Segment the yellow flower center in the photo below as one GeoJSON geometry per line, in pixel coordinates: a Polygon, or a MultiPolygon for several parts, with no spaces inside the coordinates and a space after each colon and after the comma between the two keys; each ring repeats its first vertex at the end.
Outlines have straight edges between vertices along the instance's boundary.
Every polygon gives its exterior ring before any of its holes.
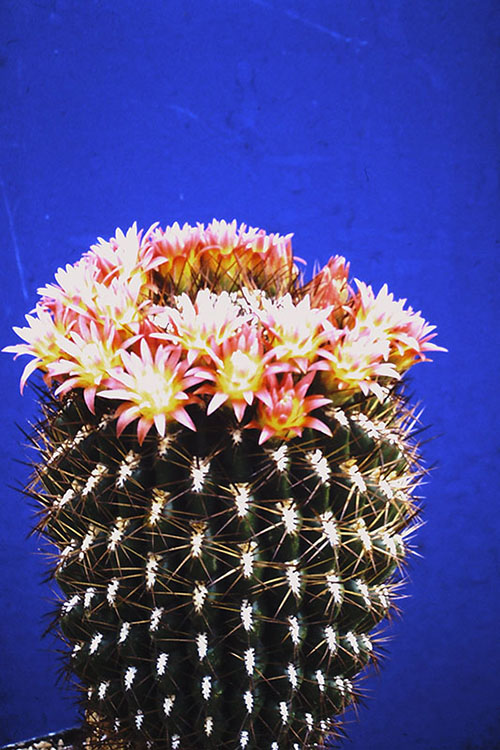
{"type": "Polygon", "coordinates": [[[141,379],[137,378],[135,386],[131,394],[130,400],[136,404],[142,416],[148,419],[152,419],[157,415],[162,414],[169,415],[179,407],[179,394],[182,390],[182,383],[174,374],[159,370],[155,368],[143,372],[141,379]]]}
{"type": "Polygon", "coordinates": [[[227,395],[233,400],[243,400],[244,394],[250,392],[255,393],[259,388],[261,384],[263,375],[263,366],[261,356],[257,354],[253,355],[247,352],[236,351],[223,360],[223,368],[219,370],[216,382],[219,390],[227,395]]]}
{"type": "Polygon", "coordinates": [[[304,401],[292,393],[283,395],[273,406],[273,410],[265,409],[265,419],[261,420],[265,425],[269,427],[279,436],[284,436],[291,430],[299,429],[304,426],[304,422],[307,416],[304,410],[304,401]]]}
{"type": "Polygon", "coordinates": [[[78,375],[80,387],[85,387],[92,386],[101,382],[102,378],[107,378],[113,369],[120,365],[120,359],[116,350],[112,347],[107,346],[106,342],[90,342],[83,345],[79,352],[77,362],[72,374],[78,375]]]}

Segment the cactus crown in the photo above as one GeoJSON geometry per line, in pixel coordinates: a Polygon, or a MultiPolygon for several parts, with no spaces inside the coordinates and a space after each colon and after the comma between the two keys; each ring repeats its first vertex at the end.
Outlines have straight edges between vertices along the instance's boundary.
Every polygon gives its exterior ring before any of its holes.
{"type": "Polygon", "coordinates": [[[127,424],[136,421],[140,443],[153,426],[164,437],[167,423],[175,421],[195,431],[188,405],[203,405],[209,415],[224,404],[246,428],[260,429],[260,443],[274,436],[284,439],[300,435],[305,426],[328,433],[327,425],[309,414],[329,402],[339,406],[360,394],[373,394],[381,401],[404,371],[439,347],[431,342],[435,329],[401,300],[395,300],[385,285],[378,294],[358,280],[354,291],[348,281],[348,265],[343,257],[334,256],[307,285],[301,285],[297,262],[291,251],[291,236],[267,235],[263,230],[214,220],[206,227],[174,224],[163,231],[155,224],[143,235],[134,224],[125,234],[118,229],[114,238],[95,245],[76,263],[56,272],[56,282],[39,289],[42,298],[27,319],[28,327],[13,329],[26,343],[5,347],[5,351],[32,356],[21,377],[21,387],[36,367],[44,372],[46,381],[59,396],[80,389],[90,412],[95,413],[95,396],[121,402],[116,411],[118,436],[127,424]]]}
{"type": "Polygon", "coordinates": [[[42,298],[17,333],[25,341],[4,350],[32,357],[21,375],[21,389],[34,369],[44,372],[43,416],[33,439],[41,458],[27,492],[41,508],[37,529],[54,544],[51,573],[64,593],[53,620],[67,644],[67,670],[77,675],[89,726],[89,748],[294,750],[322,747],[336,727],[335,719],[359,693],[352,679],[377,656],[375,626],[391,614],[418,509],[413,493],[423,473],[414,436],[415,415],[401,392],[403,373],[436,349],[434,327],[383,287],[378,294],[360,280],[350,285],[346,260],[336,255],[305,285],[291,249],[291,238],[215,219],[209,225],[153,227],[143,234],[135,226],[93,246],[78,262],[56,272],[56,282],[39,290],[42,298]]]}

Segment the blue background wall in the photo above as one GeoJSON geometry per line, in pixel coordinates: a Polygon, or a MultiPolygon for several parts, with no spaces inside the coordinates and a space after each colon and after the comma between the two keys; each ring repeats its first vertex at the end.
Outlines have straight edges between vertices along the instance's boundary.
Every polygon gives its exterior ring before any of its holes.
{"type": "MultiPolygon", "coordinates": [[[[498,62],[494,43],[500,29],[498,7],[494,0],[354,0],[340,3],[329,0],[106,0],[2,0],[0,12],[0,268],[2,345],[15,342],[11,329],[35,303],[37,287],[51,280],[56,267],[75,260],[98,235],[109,237],[117,226],[231,218],[275,231],[295,233],[295,251],[312,263],[338,252],[349,257],[353,274],[378,288],[385,282],[439,327],[439,341],[451,351],[414,370],[413,389],[426,405],[425,420],[438,438],[425,447],[428,464],[439,464],[426,487],[426,525],[418,535],[423,559],[413,563],[403,618],[390,627],[393,638],[382,674],[365,682],[372,698],[349,728],[348,750],[490,750],[500,747],[500,712],[498,460],[498,225],[494,211],[498,204],[498,111],[496,101],[498,62]]],[[[57,664],[52,641],[40,640],[51,591],[41,583],[43,568],[34,540],[25,539],[32,522],[25,501],[9,487],[27,476],[19,463],[21,436],[15,425],[35,416],[33,397],[17,393],[22,364],[1,356],[3,444],[0,453],[1,487],[0,743],[74,725],[77,712],[55,683],[57,664]]]]}

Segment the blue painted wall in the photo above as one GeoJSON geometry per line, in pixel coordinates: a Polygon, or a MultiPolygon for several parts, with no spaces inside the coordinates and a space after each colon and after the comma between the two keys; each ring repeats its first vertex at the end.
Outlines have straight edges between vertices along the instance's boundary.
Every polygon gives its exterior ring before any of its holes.
{"type": "MultiPolygon", "coordinates": [[[[425,446],[428,464],[439,464],[426,487],[426,525],[418,535],[423,559],[413,564],[403,618],[390,627],[393,638],[382,674],[367,681],[368,705],[349,726],[348,750],[492,750],[500,747],[500,712],[498,460],[498,219],[498,114],[497,97],[499,6],[492,0],[354,0],[340,3],[329,0],[85,0],[3,0],[0,9],[0,268],[2,345],[16,340],[10,330],[35,303],[37,287],[51,280],[56,267],[75,260],[98,235],[110,237],[116,226],[232,218],[282,233],[295,232],[295,250],[312,264],[337,252],[349,257],[353,274],[379,288],[384,281],[439,327],[439,341],[451,351],[413,372],[414,390],[426,405],[425,419],[438,439],[425,446]]],[[[56,683],[57,661],[54,642],[41,639],[50,596],[34,540],[25,540],[31,524],[27,504],[10,487],[26,477],[17,425],[35,417],[34,399],[17,395],[22,364],[2,355],[1,545],[0,626],[0,744],[74,724],[76,712],[56,683]]]]}

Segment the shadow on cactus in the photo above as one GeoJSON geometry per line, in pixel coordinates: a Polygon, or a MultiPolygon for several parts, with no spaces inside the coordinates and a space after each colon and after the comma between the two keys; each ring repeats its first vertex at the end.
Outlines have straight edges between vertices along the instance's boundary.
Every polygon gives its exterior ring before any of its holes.
{"type": "Polygon", "coordinates": [[[433,327],[384,288],[376,295],[364,282],[349,283],[347,262],[337,255],[305,285],[291,249],[291,238],[216,220],[207,225],[130,230],[93,246],[78,262],[56,272],[55,282],[39,290],[41,299],[23,327],[14,329],[24,341],[5,350],[31,357],[22,375],[21,388],[35,369],[43,371],[42,417],[32,437],[39,456],[28,492],[40,508],[36,530],[52,543],[51,575],[62,593],[54,623],[67,647],[66,670],[76,677],[88,726],[88,748],[297,750],[328,747],[340,733],[340,715],[360,698],[359,675],[369,663],[377,663],[380,623],[392,615],[419,515],[415,490],[423,476],[415,430],[417,416],[403,394],[404,372],[436,349],[433,327]]]}

